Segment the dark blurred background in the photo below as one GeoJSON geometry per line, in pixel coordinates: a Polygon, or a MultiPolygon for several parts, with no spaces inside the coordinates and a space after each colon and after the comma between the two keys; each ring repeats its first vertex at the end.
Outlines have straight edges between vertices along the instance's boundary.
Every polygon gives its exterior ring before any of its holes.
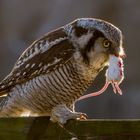
{"type": "MultiPolygon", "coordinates": [[[[0,0],[0,67],[0,80],[2,80],[11,70],[15,62],[22,52],[24,50],[35,40],[39,37],[47,32],[57,28],[66,24],[72,21],[77,18],[84,17],[89,17],[100,18],[108,21],[114,24],[119,27],[122,31],[124,35],[124,43],[127,57],[124,61],[125,69],[125,81],[121,85],[123,92],[123,96],[115,95],[111,87],[104,93],[102,95],[81,101],[76,104],[76,110],[79,111],[86,112],[89,117],[92,118],[140,118],[140,78],[139,74],[140,70],[140,39],[139,35],[140,27],[140,0],[116,0],[118,1],[110,0],[48,0],[0,0]]],[[[105,70],[97,78],[92,87],[87,92],[91,92],[99,90],[104,84],[105,80],[104,76],[105,70]]]]}

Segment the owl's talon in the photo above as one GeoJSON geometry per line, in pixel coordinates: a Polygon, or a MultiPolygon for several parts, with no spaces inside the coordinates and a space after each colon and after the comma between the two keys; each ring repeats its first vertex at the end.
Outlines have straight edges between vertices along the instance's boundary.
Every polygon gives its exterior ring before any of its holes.
{"type": "Polygon", "coordinates": [[[88,117],[87,114],[79,112],[74,112],[77,113],[77,120],[87,120],[88,117]]]}
{"type": "Polygon", "coordinates": [[[63,104],[64,105],[59,105],[53,108],[52,110],[51,119],[53,122],[57,122],[61,124],[65,124],[67,121],[68,120],[72,119],[81,120],[87,120],[87,115],[84,113],[78,112],[74,112],[70,110],[67,106],[63,104]]]}
{"type": "Polygon", "coordinates": [[[82,113],[80,117],[80,120],[87,120],[88,116],[86,115],[88,114],[82,113]]]}

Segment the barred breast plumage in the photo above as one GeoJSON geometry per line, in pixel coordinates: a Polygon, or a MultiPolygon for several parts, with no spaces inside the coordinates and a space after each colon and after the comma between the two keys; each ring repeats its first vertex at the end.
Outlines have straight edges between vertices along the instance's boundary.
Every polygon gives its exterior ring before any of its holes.
{"type": "Polygon", "coordinates": [[[52,120],[63,124],[69,119],[74,119],[83,117],[85,114],[78,112],[74,112],[74,103],[86,90],[90,85],[97,75],[108,63],[108,59],[110,54],[118,55],[121,49],[122,39],[121,31],[110,23],[101,20],[88,18],[79,19],[56,30],[48,34],[36,41],[24,51],[20,58],[19,58],[10,74],[0,83],[0,96],[4,96],[0,103],[0,117],[17,116],[23,116],[27,115],[32,116],[50,116],[52,120]]]}
{"type": "Polygon", "coordinates": [[[56,69],[48,74],[39,76],[35,78],[30,80],[24,84],[15,86],[10,94],[8,95],[3,104],[5,107],[6,113],[5,111],[1,112],[1,116],[12,116],[18,116],[23,112],[25,112],[21,115],[24,115],[30,113],[31,116],[42,115],[50,115],[51,113],[52,108],[56,106],[61,103],[61,104],[65,104],[71,109],[72,109],[71,105],[75,102],[75,100],[79,98],[88,87],[94,79],[98,73],[97,71],[93,69],[91,73],[87,71],[86,76],[83,75],[84,71],[81,69],[78,70],[78,67],[76,61],[74,64],[74,60],[70,60],[68,63],[56,69]],[[89,74],[90,79],[86,77],[89,74]],[[7,99],[10,98],[10,100],[7,99]]]}

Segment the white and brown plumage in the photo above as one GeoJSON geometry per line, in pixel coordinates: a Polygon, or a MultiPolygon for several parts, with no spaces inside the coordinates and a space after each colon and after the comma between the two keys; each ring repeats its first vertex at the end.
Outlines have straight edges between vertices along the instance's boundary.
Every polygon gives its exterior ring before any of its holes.
{"type": "Polygon", "coordinates": [[[0,117],[6,117],[10,116],[14,117],[23,115],[28,113],[29,116],[51,116],[52,120],[57,122],[64,123],[69,119],[75,119],[80,117],[83,113],[74,112],[74,103],[79,97],[83,95],[84,91],[88,88],[98,74],[108,63],[110,54],[114,55],[119,57],[122,46],[122,35],[120,30],[113,25],[109,23],[102,20],[87,18],[81,18],[83,19],[78,19],[73,22],[45,35],[40,39],[36,41],[24,51],[20,58],[19,58],[10,74],[0,83],[0,95],[5,96],[0,103],[0,117]],[[105,47],[106,44],[103,45],[103,43],[109,43],[109,47],[105,47]]]}

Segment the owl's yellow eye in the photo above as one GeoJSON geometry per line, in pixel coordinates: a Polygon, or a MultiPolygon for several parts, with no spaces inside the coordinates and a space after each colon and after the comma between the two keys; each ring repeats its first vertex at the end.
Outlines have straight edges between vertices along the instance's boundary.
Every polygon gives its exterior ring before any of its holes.
{"type": "Polygon", "coordinates": [[[109,48],[111,46],[111,42],[109,40],[105,39],[103,42],[103,47],[105,48],[109,48]]]}

